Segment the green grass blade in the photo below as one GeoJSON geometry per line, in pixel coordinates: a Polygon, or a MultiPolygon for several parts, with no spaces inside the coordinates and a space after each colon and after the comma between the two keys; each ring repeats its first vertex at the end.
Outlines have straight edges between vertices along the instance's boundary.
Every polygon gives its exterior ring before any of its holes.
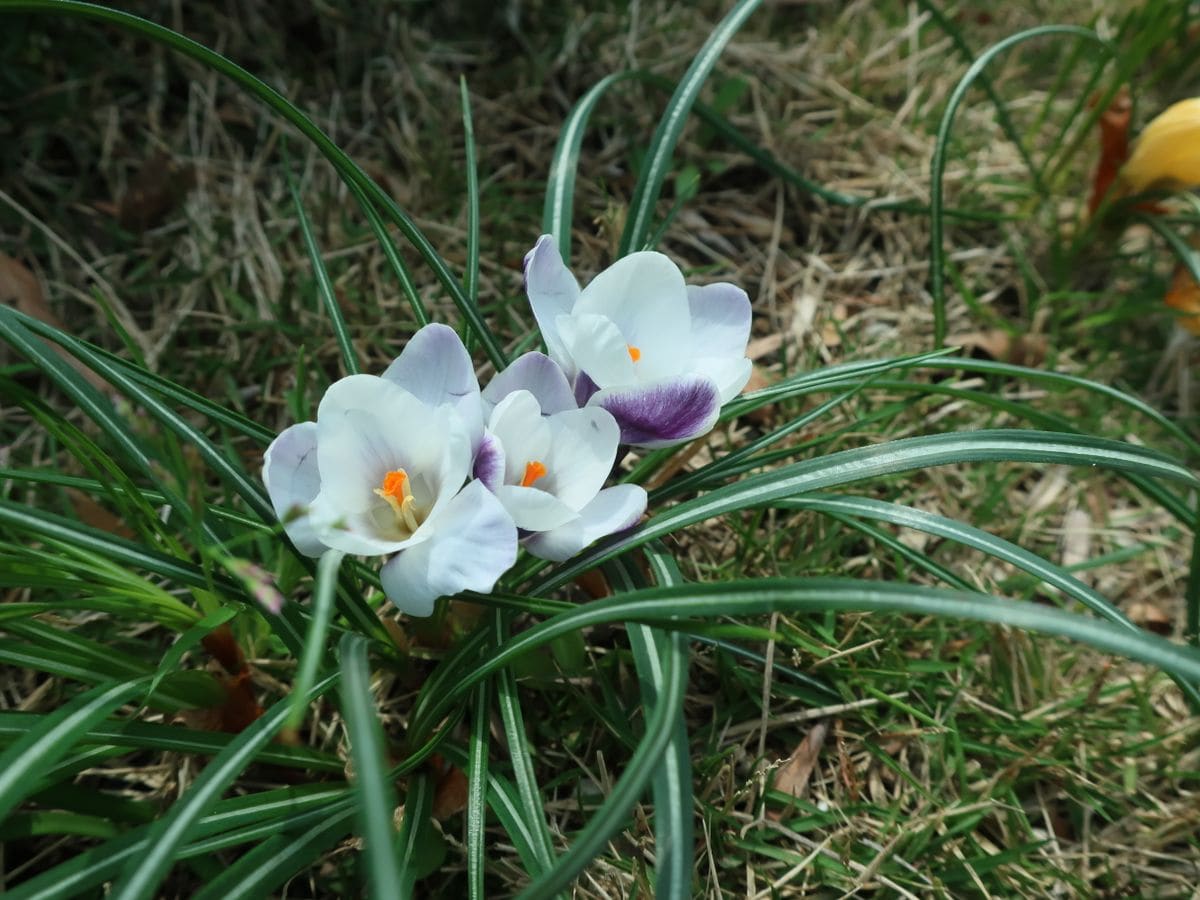
{"type": "Polygon", "coordinates": [[[553,570],[529,591],[540,595],[577,577],[581,573],[632,548],[663,537],[689,525],[741,509],[767,505],[784,498],[877,477],[941,465],[989,461],[1049,463],[1097,467],[1175,480],[1195,487],[1200,481],[1187,469],[1163,455],[1121,442],[1052,432],[1008,430],[985,430],[909,438],[833,453],[820,458],[799,462],[718,488],[698,498],[678,504],[619,537],[603,543],[553,570]]]}
{"type": "MultiPolygon", "coordinates": [[[[529,832],[534,838],[534,848],[540,867],[549,870],[553,861],[552,839],[545,818],[544,807],[537,784],[515,677],[509,669],[500,671],[495,680],[497,704],[499,706],[515,780],[521,804],[521,814],[529,832]]],[[[511,614],[503,609],[494,613],[494,627],[497,643],[506,638],[510,632],[511,614]]]]}
{"type": "Polygon", "coordinates": [[[322,814],[321,820],[300,835],[292,832],[275,835],[248,852],[195,895],[194,900],[254,900],[271,895],[280,885],[305,867],[317,864],[325,852],[351,830],[356,810],[352,803],[346,802],[336,809],[322,814]]]}
{"type": "Polygon", "coordinates": [[[676,147],[692,105],[727,43],[760,4],[762,0],[739,0],[711,33],[684,75],[669,102],[652,139],[632,198],[628,219],[622,235],[618,257],[642,248],[651,232],[654,212],[676,147]]]}
{"type": "Polygon", "coordinates": [[[664,668],[661,691],[653,708],[647,711],[646,731],[624,772],[617,780],[603,804],[579,833],[570,848],[549,871],[537,879],[519,896],[525,900],[541,900],[552,897],[567,887],[592,860],[602,852],[609,838],[623,827],[629,812],[658,769],[665,749],[677,733],[676,725],[686,691],[687,679],[687,644],[684,635],[676,633],[669,637],[670,650],[664,654],[664,668]]]}
{"type": "Polygon", "coordinates": [[[395,887],[400,896],[412,896],[417,870],[423,865],[419,859],[419,841],[423,829],[429,828],[433,801],[433,785],[427,772],[417,772],[410,777],[404,804],[404,811],[396,842],[396,854],[401,862],[401,882],[395,887]]]}
{"type": "Polygon", "coordinates": [[[466,228],[466,264],[463,277],[463,289],[467,300],[478,310],[480,235],[480,200],[474,130],[470,99],[465,76],[460,76],[460,89],[461,107],[464,132],[464,152],[466,171],[467,203],[466,228]]]}
{"type": "Polygon", "coordinates": [[[1013,47],[1030,40],[1051,36],[1071,36],[1096,42],[1107,51],[1110,46],[1092,30],[1076,26],[1045,25],[1025,30],[1001,40],[984,51],[971,65],[955,87],[949,98],[937,131],[931,163],[930,206],[930,286],[934,315],[934,345],[939,348],[945,345],[947,323],[945,290],[944,209],[944,191],[943,178],[954,118],[966,94],[990,62],[1013,47]]]}
{"type": "Polygon", "coordinates": [[[486,805],[489,762],[490,712],[491,680],[484,680],[477,686],[473,700],[467,769],[468,791],[466,813],[465,841],[467,858],[467,892],[469,900],[485,900],[486,805]]]}
{"type": "Polygon", "coordinates": [[[360,635],[348,633],[340,640],[339,653],[342,678],[340,690],[342,712],[356,777],[355,782],[359,828],[364,841],[366,878],[370,896],[379,900],[408,896],[398,888],[402,883],[402,872],[395,850],[395,833],[393,818],[397,805],[396,796],[384,750],[384,739],[371,690],[367,654],[368,641],[360,635]]]}
{"type": "MultiPolygon", "coordinates": [[[[152,827],[148,851],[124,869],[111,894],[114,900],[147,900],[155,895],[162,880],[176,859],[183,844],[194,835],[197,821],[256,757],[282,726],[290,709],[288,700],[276,704],[231,741],[206,767],[183,797],[152,827]]],[[[332,675],[314,687],[311,696],[318,697],[335,683],[337,676],[332,675]]]]}
{"type": "Polygon", "coordinates": [[[179,667],[184,655],[192,649],[214,630],[233,619],[239,610],[232,606],[221,607],[206,615],[179,636],[162,658],[146,691],[143,704],[148,704],[164,678],[179,667]]]}
{"type": "Polygon", "coordinates": [[[354,375],[360,372],[356,353],[346,325],[345,319],[323,260],[298,190],[289,173],[288,184],[306,249],[309,255],[316,284],[317,293],[328,316],[342,356],[344,370],[346,375],[354,375]]]}
{"type": "Polygon", "coordinates": [[[77,696],[39,721],[37,727],[29,730],[0,755],[0,821],[37,786],[38,773],[46,770],[70,751],[93,724],[103,719],[145,687],[147,678],[140,678],[132,681],[102,684],[77,696]]]}
{"type": "Polygon", "coordinates": [[[327,550],[320,558],[317,569],[316,584],[311,607],[312,613],[292,688],[291,697],[292,706],[285,728],[291,730],[296,729],[306,713],[309,690],[316,678],[319,666],[326,657],[326,647],[328,631],[333,612],[338,573],[344,554],[335,550],[327,550]]]}

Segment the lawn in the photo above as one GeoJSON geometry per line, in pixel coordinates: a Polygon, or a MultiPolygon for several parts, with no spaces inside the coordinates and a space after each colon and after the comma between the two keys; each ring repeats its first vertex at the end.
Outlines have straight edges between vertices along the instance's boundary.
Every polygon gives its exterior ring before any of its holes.
{"type": "Polygon", "coordinates": [[[0,660],[0,891],[15,898],[130,897],[1189,897],[1200,879],[1196,793],[1200,788],[1200,563],[1193,563],[1200,447],[1191,383],[1193,340],[1163,297],[1200,267],[1192,244],[1200,209],[1191,193],[1089,205],[1104,127],[1127,120],[1132,139],[1166,106],[1198,92],[1197,20],[1188,0],[1133,8],[1106,0],[1008,4],[715,2],[301,4],[125,4],[153,25],[79,4],[0,0],[0,660]],[[426,321],[449,323],[463,338],[482,382],[545,340],[527,299],[521,259],[547,232],[583,284],[634,250],[659,249],[694,283],[734,282],[751,297],[750,382],[707,434],[663,449],[634,447],[618,453],[611,480],[648,489],[643,522],[558,563],[523,553],[493,591],[465,590],[424,616],[400,615],[385,596],[375,559],[330,551],[318,562],[295,551],[262,485],[263,452],[280,431],[314,417],[328,386],[355,372],[381,374],[426,321]]]}

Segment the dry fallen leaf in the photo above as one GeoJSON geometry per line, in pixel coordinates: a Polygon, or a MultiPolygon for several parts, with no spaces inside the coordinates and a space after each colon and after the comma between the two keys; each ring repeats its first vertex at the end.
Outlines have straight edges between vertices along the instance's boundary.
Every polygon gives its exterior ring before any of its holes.
{"type": "Polygon", "coordinates": [[[997,329],[971,333],[950,337],[949,344],[961,347],[970,353],[979,354],[994,360],[1024,366],[1037,367],[1045,360],[1047,353],[1047,341],[1045,335],[1013,334],[997,329]]]}
{"type": "Polygon", "coordinates": [[[1149,601],[1136,601],[1129,606],[1127,610],[1130,620],[1142,628],[1162,636],[1170,636],[1174,630],[1172,618],[1158,605],[1149,601]]]}
{"type": "MultiPolygon", "coordinates": [[[[828,725],[819,721],[813,726],[788,759],[775,773],[772,785],[778,791],[789,794],[794,797],[800,797],[805,791],[828,732],[828,725]]],[[[783,815],[781,810],[768,810],[767,817],[777,820],[783,815]]]]}
{"type": "Polygon", "coordinates": [[[135,537],[134,532],[126,526],[120,518],[102,506],[94,499],[78,489],[72,488],[66,488],[66,494],[77,517],[84,524],[103,531],[122,537],[131,538],[135,537]]]}
{"type": "Polygon", "coordinates": [[[194,173],[190,167],[179,163],[160,149],[146,159],[131,181],[125,194],[120,198],[116,216],[120,226],[130,231],[141,232],[160,224],[180,203],[194,184],[194,173]]]}

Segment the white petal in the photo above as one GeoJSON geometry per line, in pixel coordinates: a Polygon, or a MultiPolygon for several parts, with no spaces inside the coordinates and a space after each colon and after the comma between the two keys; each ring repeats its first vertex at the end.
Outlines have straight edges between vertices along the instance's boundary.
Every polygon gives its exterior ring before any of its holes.
{"type": "Polygon", "coordinates": [[[424,404],[393,382],[369,375],[357,375],[342,379],[330,387],[318,408],[318,462],[322,489],[312,508],[322,524],[322,538],[329,546],[355,553],[383,553],[395,549],[402,537],[396,533],[388,506],[374,493],[388,472],[402,468],[408,473],[410,487],[421,512],[429,516],[458,491],[470,472],[472,457],[470,439],[463,422],[448,406],[432,407],[424,404]],[[374,550],[352,549],[335,532],[348,529],[371,541],[382,541],[374,550]]]}
{"type": "Polygon", "coordinates": [[[264,455],[263,479],[276,514],[282,522],[286,533],[299,552],[310,557],[319,557],[326,547],[318,538],[316,531],[308,515],[308,508],[320,491],[320,478],[317,463],[317,425],[313,422],[303,422],[285,429],[270,445],[264,455]]]}
{"type": "Polygon", "coordinates": [[[534,461],[545,463],[551,444],[551,429],[546,419],[542,416],[536,399],[529,392],[521,390],[510,394],[495,407],[489,420],[488,430],[499,440],[504,449],[505,471],[503,481],[508,484],[519,484],[523,479],[527,463],[534,461]]]}
{"type": "Polygon", "coordinates": [[[474,477],[482,481],[489,490],[495,491],[504,481],[506,456],[501,442],[491,431],[485,431],[484,436],[474,462],[472,472],[474,477]]]}
{"type": "Polygon", "coordinates": [[[499,487],[495,493],[519,529],[530,531],[543,531],[559,527],[576,518],[578,512],[554,495],[536,487],[522,487],[518,485],[507,484],[499,487]]]}
{"type": "Polygon", "coordinates": [[[742,355],[741,357],[705,358],[697,358],[692,360],[690,365],[693,372],[710,378],[717,386],[722,406],[737,396],[749,381],[752,371],[752,361],[742,355]]]}
{"type": "MultiPolygon", "coordinates": [[[[684,368],[677,362],[687,358],[690,347],[690,316],[687,288],[679,268],[664,254],[644,250],[624,257],[602,272],[583,290],[574,309],[574,315],[591,314],[601,315],[613,322],[624,339],[624,344],[636,346],[641,354],[641,363],[646,371],[642,378],[656,378],[681,372],[684,368]]],[[[593,373],[589,373],[602,387],[606,386],[593,373]]]]}
{"type": "Polygon", "coordinates": [[[528,552],[540,558],[560,562],[570,558],[599,538],[624,530],[635,525],[644,512],[647,504],[647,493],[640,486],[624,484],[602,490],[591,503],[582,510],[578,519],[558,529],[532,534],[522,541],[528,552]]]}
{"type": "Polygon", "coordinates": [[[483,391],[482,396],[488,411],[510,394],[518,390],[528,390],[537,400],[544,416],[576,407],[570,384],[560,366],[544,354],[535,350],[524,354],[495,376],[483,391]]]}
{"type": "Polygon", "coordinates": [[[431,406],[449,405],[461,416],[471,435],[473,450],[482,438],[483,416],[478,382],[471,359],[457,333],[446,325],[433,323],[419,329],[381,377],[398,385],[423,402],[431,406]]]}
{"type": "Polygon", "coordinates": [[[551,447],[545,462],[548,470],[544,486],[541,482],[537,485],[553,493],[571,509],[579,510],[592,500],[603,485],[613,467],[620,438],[620,429],[612,415],[600,407],[589,407],[584,409],[566,411],[550,417],[551,447]]]}
{"type": "Polygon", "coordinates": [[[473,481],[453,498],[437,518],[437,527],[429,539],[396,555],[383,566],[380,576],[386,595],[401,611],[414,616],[430,615],[437,597],[458,593],[463,590],[490,592],[497,580],[515,561],[517,549],[516,527],[499,501],[478,481],[473,481]]]}
{"type": "Polygon", "coordinates": [[[586,314],[559,317],[558,324],[559,334],[579,371],[585,373],[601,388],[632,384],[639,379],[629,351],[629,343],[612,321],[602,315],[586,314]]]}
{"type": "Polygon", "coordinates": [[[691,316],[692,356],[699,358],[745,358],[751,323],[751,304],[746,292],[728,282],[703,286],[689,285],[687,289],[691,316]]]}
{"type": "Polygon", "coordinates": [[[525,288],[536,320],[551,357],[563,367],[570,379],[575,373],[558,333],[557,322],[559,316],[570,313],[580,294],[578,283],[563,261],[553,235],[542,235],[524,260],[525,288]]]}

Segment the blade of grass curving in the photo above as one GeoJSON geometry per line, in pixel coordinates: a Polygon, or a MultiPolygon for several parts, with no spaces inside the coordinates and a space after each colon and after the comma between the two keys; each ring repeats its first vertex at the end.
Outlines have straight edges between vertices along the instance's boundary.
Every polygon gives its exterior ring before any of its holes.
{"type": "Polygon", "coordinates": [[[458,307],[492,363],[499,369],[505,365],[505,355],[475,308],[467,301],[461,287],[443,260],[409,216],[331,139],[307,116],[270,86],[230,60],[193,40],[162,26],[127,12],[73,0],[0,0],[0,14],[17,12],[48,13],[101,20],[149,38],[198,61],[230,79],[284,119],[309,139],[334,167],[343,180],[357,184],[371,202],[384,211],[421,256],[458,307]]]}
{"type": "Polygon", "coordinates": [[[379,900],[408,896],[397,888],[404,878],[395,850],[394,814],[397,807],[396,795],[384,753],[384,739],[371,689],[367,655],[368,641],[360,635],[346,633],[338,644],[342,680],[340,690],[345,727],[356,777],[355,783],[359,829],[364,841],[366,877],[370,896],[379,900]]]}
{"type": "MultiPolygon", "coordinates": [[[[151,829],[150,845],[145,855],[126,866],[110,894],[116,900],[147,900],[155,894],[161,881],[175,860],[182,845],[193,835],[197,821],[256,757],[282,726],[291,705],[286,700],[277,703],[238,735],[209,763],[187,792],[151,829]]],[[[337,681],[335,673],[313,687],[311,698],[319,697],[337,681]]]]}
{"type": "Polygon", "coordinates": [[[544,205],[542,225],[543,232],[554,235],[563,260],[569,263],[573,214],[574,187],[583,138],[591,115],[599,100],[613,85],[638,76],[634,71],[608,74],[598,82],[577,102],[563,122],[551,160],[544,205]]]}
{"type": "MultiPolygon", "coordinates": [[[[77,737],[76,743],[91,744],[109,744],[124,748],[216,756],[227,748],[234,736],[216,732],[195,730],[162,724],[120,720],[91,726],[77,737]]],[[[344,762],[334,755],[303,747],[270,746],[262,749],[255,760],[269,765],[310,770],[322,773],[338,773],[344,771],[344,762]]],[[[13,740],[38,727],[45,718],[42,714],[8,711],[0,711],[0,741],[13,740]]]]}
{"type": "MultiPolygon", "coordinates": [[[[466,264],[463,276],[463,288],[466,300],[478,310],[478,293],[480,238],[480,201],[474,132],[469,93],[465,76],[460,75],[460,86],[461,108],[464,131],[464,150],[467,197],[466,228],[466,264]]],[[[467,348],[471,350],[471,344],[467,341],[467,348]]]]}
{"type": "MultiPolygon", "coordinates": [[[[504,728],[508,752],[512,763],[514,778],[521,803],[520,811],[528,832],[534,838],[533,845],[540,867],[548,870],[553,864],[552,840],[538,789],[515,677],[511,671],[506,669],[499,672],[495,679],[496,697],[504,728]]],[[[510,635],[512,614],[505,610],[496,610],[493,615],[493,639],[498,645],[510,635]]]]}
{"type": "Polygon", "coordinates": [[[760,4],[762,0],[739,0],[710,34],[684,75],[669,102],[651,140],[631,202],[628,219],[622,234],[618,256],[622,257],[635,250],[641,250],[652,229],[652,218],[678,141],[693,103],[721,53],[728,42],[760,4]]]}
{"type": "Polygon", "coordinates": [[[277,834],[246,853],[194,896],[194,900],[254,900],[269,896],[284,882],[306,867],[318,863],[327,850],[346,835],[352,827],[356,811],[352,803],[345,803],[335,811],[326,812],[322,819],[306,831],[299,834],[292,832],[277,834]]]}
{"type": "Polygon", "coordinates": [[[1186,610],[1185,639],[1194,645],[1200,646],[1200,513],[1197,513],[1197,522],[1193,526],[1193,539],[1191,557],[1189,563],[1189,574],[1185,589],[1185,604],[1186,610]]]}
{"type": "Polygon", "coordinates": [[[910,438],[832,453],[820,458],[802,461],[746,478],[670,508],[620,536],[604,542],[552,570],[528,591],[540,595],[577,577],[581,573],[628,550],[695,523],[749,507],[764,506],[784,498],[862,480],[941,465],[989,461],[1052,463],[1097,467],[1175,480],[1195,487],[1200,481],[1187,469],[1161,454],[1116,441],[1050,432],[1007,430],[985,430],[910,438]]]}
{"type": "Polygon", "coordinates": [[[289,171],[287,181],[301,232],[311,263],[316,284],[317,293],[328,316],[342,356],[344,372],[348,375],[357,374],[361,371],[342,311],[324,263],[298,190],[289,171]]]}
{"type": "Polygon", "coordinates": [[[601,853],[609,838],[623,827],[628,815],[647,784],[655,775],[666,747],[677,734],[676,726],[687,687],[687,642],[682,634],[674,633],[669,637],[670,649],[664,655],[662,688],[652,709],[647,709],[645,733],[625,770],[612,787],[607,798],[577,836],[570,848],[549,871],[539,877],[519,896],[525,900],[540,900],[552,897],[569,886],[579,873],[601,853]]]}
{"type": "Polygon", "coordinates": [[[396,854],[401,862],[401,880],[396,886],[396,894],[403,897],[412,896],[416,871],[422,864],[417,860],[422,829],[428,828],[433,804],[433,786],[427,772],[418,772],[410,777],[405,798],[403,817],[398,831],[396,843],[396,854]]]}
{"type": "Polygon", "coordinates": [[[430,322],[430,317],[418,292],[409,267],[400,255],[378,211],[360,187],[355,182],[346,182],[348,188],[354,196],[366,218],[408,301],[418,328],[430,322]]]}
{"type": "Polygon", "coordinates": [[[1200,684],[1200,651],[1190,646],[1180,646],[1145,631],[1132,631],[1094,617],[1065,611],[1042,604],[919,585],[840,578],[769,578],[649,588],[587,603],[535,625],[505,642],[470,672],[449,687],[425,714],[434,717],[453,706],[482,679],[569,632],[615,622],[639,622],[672,629],[686,628],[687,619],[721,617],[738,618],[775,612],[831,614],[841,612],[897,613],[935,616],[1007,626],[1084,643],[1096,649],[1159,668],[1166,673],[1200,684]]]}
{"type": "Polygon", "coordinates": [[[41,718],[36,728],[30,729],[0,755],[0,821],[38,786],[38,773],[46,770],[70,751],[93,724],[102,720],[145,687],[148,679],[143,677],[130,681],[102,684],[75,697],[53,712],[41,718]]]}
{"type": "Polygon", "coordinates": [[[311,608],[312,614],[290,695],[292,706],[284,730],[294,731],[302,720],[307,708],[306,700],[311,686],[316,678],[318,668],[327,656],[326,650],[328,631],[333,612],[338,573],[344,554],[335,550],[325,550],[318,563],[315,589],[311,608]]]}
{"type": "Polygon", "coordinates": [[[944,191],[943,178],[951,131],[957,111],[968,91],[993,59],[1020,44],[1030,40],[1052,36],[1070,36],[1094,41],[1107,50],[1109,45],[1092,30],[1077,26],[1061,25],[1045,25],[1025,30],[1001,40],[984,51],[972,64],[956,85],[950,96],[937,130],[931,164],[930,203],[930,293],[932,298],[934,317],[934,345],[939,348],[945,345],[947,324],[944,282],[945,275],[944,226],[944,191]]]}
{"type": "MultiPolygon", "coordinates": [[[[694,858],[692,770],[690,762],[690,748],[681,697],[680,707],[675,710],[671,727],[672,732],[652,779],[655,840],[655,896],[664,900],[685,900],[693,896],[691,872],[694,858]]],[[[685,642],[682,658],[673,658],[678,643],[667,633],[644,625],[632,624],[627,629],[642,694],[643,706],[648,716],[668,688],[666,681],[668,671],[682,669],[686,673],[688,662],[685,642]]],[[[679,585],[684,581],[673,559],[655,545],[647,553],[655,579],[659,585],[679,585]]]]}
{"type": "Polygon", "coordinates": [[[477,686],[473,700],[467,769],[467,795],[465,840],[467,857],[468,900],[485,900],[486,809],[489,761],[491,679],[485,679],[477,686]]]}
{"type": "Polygon", "coordinates": [[[228,622],[237,615],[238,610],[231,606],[223,606],[204,616],[180,635],[161,659],[146,691],[143,705],[147,705],[164,678],[180,666],[183,656],[197,645],[216,628],[228,622]]]}
{"type": "MultiPolygon", "coordinates": [[[[1046,193],[1040,170],[1034,163],[1030,154],[1011,120],[1006,103],[1000,98],[993,83],[981,72],[978,78],[980,86],[987,95],[995,110],[997,122],[1005,136],[1018,152],[1033,180],[1034,189],[1042,193],[1046,193]]],[[[933,0],[916,0],[918,7],[926,12],[934,23],[948,36],[959,55],[969,64],[975,61],[976,55],[969,46],[961,30],[941,9],[933,0]]]]}
{"type": "Polygon", "coordinates": [[[1167,244],[1181,264],[1188,269],[1193,279],[1200,283],[1200,253],[1176,230],[1156,216],[1140,213],[1134,216],[1135,221],[1148,226],[1158,234],[1167,244]]]}

